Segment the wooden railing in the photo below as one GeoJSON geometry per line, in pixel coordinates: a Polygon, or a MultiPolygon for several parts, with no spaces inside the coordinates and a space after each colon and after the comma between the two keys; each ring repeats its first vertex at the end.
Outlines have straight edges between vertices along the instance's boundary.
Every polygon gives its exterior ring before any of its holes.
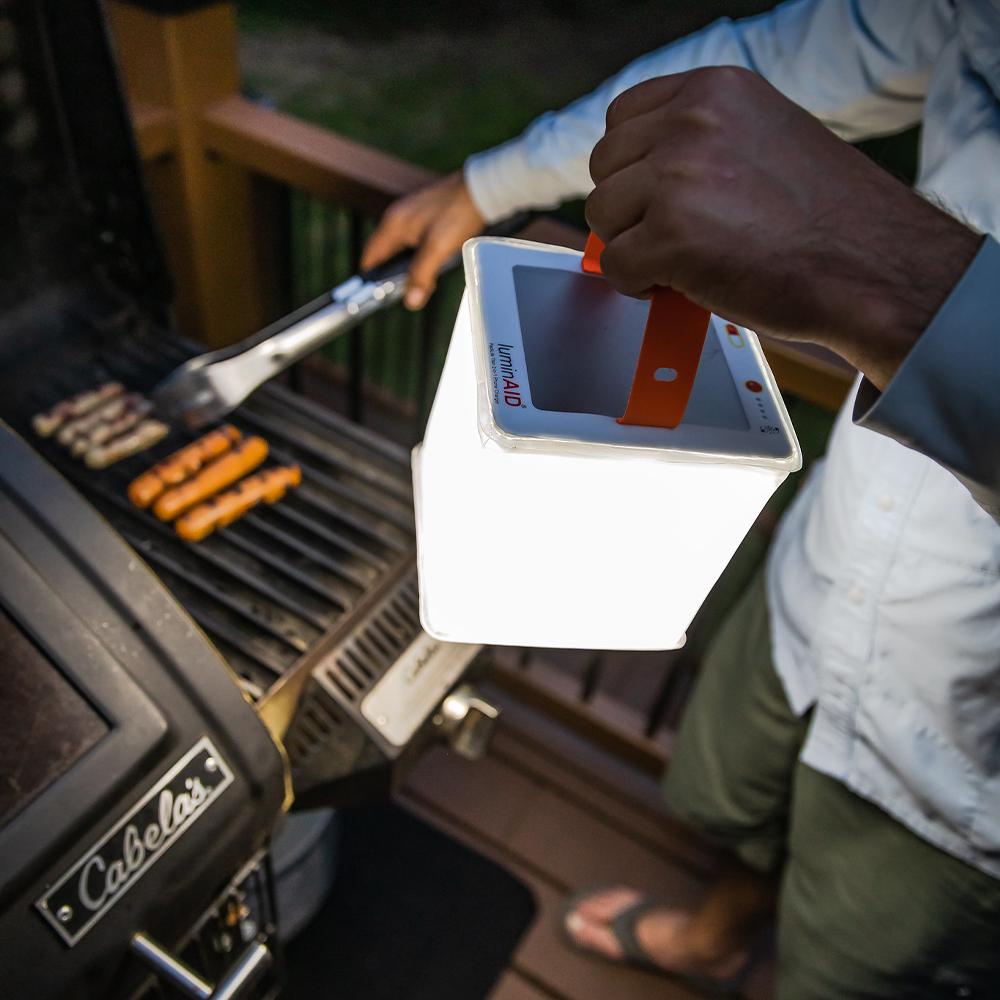
{"type": "MultiPolygon", "coordinates": [[[[176,312],[180,329],[212,346],[239,340],[317,293],[308,282],[331,287],[354,271],[367,228],[392,200],[430,182],[434,173],[253,102],[240,95],[234,11],[231,3],[212,3],[173,17],[153,13],[120,0],[110,0],[108,8],[132,113],[138,148],[176,286],[176,312]],[[308,281],[301,281],[303,247],[302,216],[318,207],[333,236],[319,241],[308,281]]],[[[658,767],[664,755],[663,729],[676,719],[697,664],[697,647],[663,656],[663,678],[639,718],[623,718],[621,712],[601,709],[605,655],[589,653],[575,672],[554,672],[529,651],[499,653],[497,674],[528,698],[643,766],[658,767]]],[[[455,286],[445,286],[418,317],[381,316],[355,331],[332,355],[334,373],[341,379],[345,410],[360,421],[375,389],[392,398],[394,387],[377,365],[379,339],[393,336],[407,347],[404,365],[416,367],[398,414],[407,423],[399,437],[418,440],[443,358],[457,299],[455,286]]],[[[854,372],[822,350],[765,342],[766,352],[783,391],[831,410],[840,405],[854,372]]],[[[540,219],[523,234],[527,238],[580,248],[584,233],[553,221],[540,219]]]]}

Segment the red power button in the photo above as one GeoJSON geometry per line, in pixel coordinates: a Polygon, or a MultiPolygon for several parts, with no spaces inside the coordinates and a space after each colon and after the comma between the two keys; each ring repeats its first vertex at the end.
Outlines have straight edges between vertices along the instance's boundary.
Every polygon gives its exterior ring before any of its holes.
{"type": "Polygon", "coordinates": [[[758,382],[754,380],[749,380],[744,383],[747,389],[754,393],[759,393],[763,391],[763,386],[758,382]]]}

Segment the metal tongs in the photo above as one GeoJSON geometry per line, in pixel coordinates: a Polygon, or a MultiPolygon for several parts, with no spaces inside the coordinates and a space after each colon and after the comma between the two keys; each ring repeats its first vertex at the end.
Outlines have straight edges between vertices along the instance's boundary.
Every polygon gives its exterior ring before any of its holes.
{"type": "MultiPolygon", "coordinates": [[[[414,251],[407,250],[370,270],[359,273],[318,298],[239,343],[192,358],[173,371],[150,393],[156,412],[169,422],[183,424],[193,431],[222,419],[261,385],[375,313],[401,300],[414,251]]],[[[486,235],[505,236],[521,231],[532,219],[529,214],[519,214],[487,230],[486,235]]],[[[442,273],[455,268],[461,259],[457,255],[442,268],[442,273]]]]}

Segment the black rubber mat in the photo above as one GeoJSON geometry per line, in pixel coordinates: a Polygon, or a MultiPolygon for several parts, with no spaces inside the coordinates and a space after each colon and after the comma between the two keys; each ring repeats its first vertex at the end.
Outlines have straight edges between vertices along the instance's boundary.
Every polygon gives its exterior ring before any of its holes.
{"type": "Polygon", "coordinates": [[[536,903],[527,887],[507,871],[398,807],[385,805],[343,813],[337,879],[320,913],[289,946],[286,953],[288,985],[283,997],[289,1000],[480,1000],[489,994],[534,915],[536,903]]]}

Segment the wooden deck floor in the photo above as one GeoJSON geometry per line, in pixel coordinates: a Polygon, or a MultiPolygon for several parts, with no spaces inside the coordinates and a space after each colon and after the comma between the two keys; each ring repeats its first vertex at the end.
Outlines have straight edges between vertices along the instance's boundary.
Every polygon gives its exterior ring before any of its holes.
{"type": "MultiPolygon", "coordinates": [[[[716,862],[711,852],[670,819],[662,806],[656,782],[497,691],[491,691],[505,710],[487,759],[473,764],[442,748],[429,753],[408,777],[399,797],[415,813],[505,866],[523,880],[535,894],[539,910],[490,1000],[694,1000],[702,995],[679,981],[624,968],[580,954],[566,945],[558,928],[563,899],[569,891],[596,884],[634,884],[664,899],[684,903],[697,899],[716,862]]],[[[770,962],[762,962],[751,977],[746,994],[749,1000],[769,1000],[773,993],[770,962]]]]}

